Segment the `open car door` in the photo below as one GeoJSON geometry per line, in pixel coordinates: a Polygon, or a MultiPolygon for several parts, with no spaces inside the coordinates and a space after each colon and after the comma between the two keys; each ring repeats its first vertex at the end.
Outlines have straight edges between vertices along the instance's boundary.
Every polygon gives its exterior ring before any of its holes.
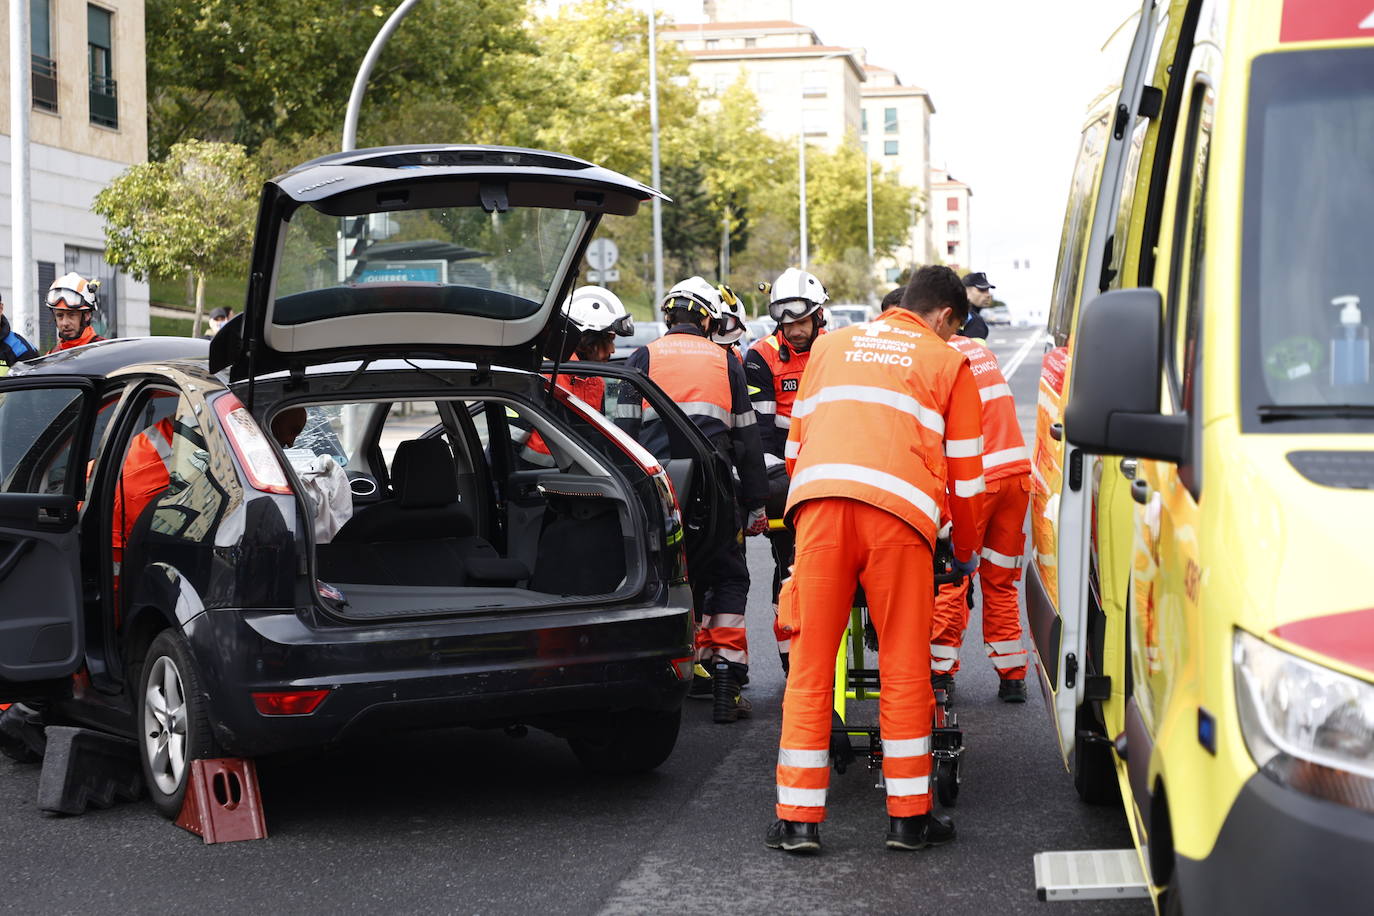
{"type": "Polygon", "coordinates": [[[82,665],[83,605],[78,529],[78,509],[85,490],[85,463],[97,400],[93,381],[87,378],[41,375],[0,380],[0,703],[40,696],[58,687],[82,665]]]}
{"type": "MultiPolygon", "coordinates": [[[[735,506],[735,488],[730,464],[697,427],[660,388],[640,372],[620,365],[579,361],[571,365],[564,363],[559,368],[560,375],[596,376],[605,379],[605,405],[599,405],[608,416],[614,417],[615,405],[623,399],[635,402],[646,401],[653,407],[668,432],[669,455],[657,457],[670,479],[682,513],[689,570],[704,568],[738,529],[735,506]]],[[[544,363],[545,374],[552,375],[553,363],[544,363]]]]}
{"type": "MultiPolygon", "coordinates": [[[[1037,513],[1047,519],[1045,535],[1036,537],[1038,554],[1045,541],[1055,549],[1052,558],[1036,557],[1039,575],[1048,593],[1048,602],[1028,607],[1035,653],[1066,765],[1075,747],[1078,711],[1085,698],[1087,620],[1094,491],[1097,457],[1088,455],[1064,441],[1061,395],[1072,372],[1071,345],[1061,344],[1047,355],[1041,383],[1041,401],[1053,405],[1051,417],[1042,412],[1038,423],[1051,426],[1037,431],[1037,465],[1049,465],[1049,474],[1041,467],[1042,477],[1063,480],[1050,498],[1053,508],[1037,513]],[[1045,373],[1056,375],[1048,393],[1045,373]]],[[[1064,241],[1071,240],[1078,206],[1088,206],[1087,223],[1090,231],[1083,254],[1065,248],[1057,268],[1056,288],[1072,278],[1075,316],[1081,312],[1081,304],[1097,295],[1104,262],[1110,257],[1111,239],[1116,223],[1132,134],[1128,127],[1141,109],[1141,98],[1148,79],[1151,50],[1160,21],[1154,0],[1143,0],[1137,30],[1131,44],[1115,108],[1103,115],[1099,150],[1090,158],[1080,153],[1080,166],[1100,161],[1095,178],[1088,170],[1074,179],[1089,181],[1096,191],[1080,201],[1071,196],[1064,241]]]]}

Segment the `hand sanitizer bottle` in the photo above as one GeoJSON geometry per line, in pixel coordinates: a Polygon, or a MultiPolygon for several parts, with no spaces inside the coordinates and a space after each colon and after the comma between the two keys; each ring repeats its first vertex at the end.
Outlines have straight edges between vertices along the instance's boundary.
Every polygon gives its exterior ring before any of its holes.
{"type": "Polygon", "coordinates": [[[1360,299],[1357,295],[1342,295],[1331,300],[1332,305],[1340,310],[1339,317],[1340,327],[1331,342],[1331,383],[1338,386],[1367,385],[1370,379],[1370,346],[1369,331],[1362,323],[1362,315],[1359,307],[1360,299]]]}

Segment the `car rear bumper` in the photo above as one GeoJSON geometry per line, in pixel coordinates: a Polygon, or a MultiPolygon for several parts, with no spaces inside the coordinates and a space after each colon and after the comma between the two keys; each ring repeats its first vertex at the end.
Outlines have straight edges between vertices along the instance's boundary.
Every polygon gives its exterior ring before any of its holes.
{"type": "Polygon", "coordinates": [[[1184,913],[1369,913],[1374,904],[1374,815],[1308,796],[1283,786],[1259,772],[1245,783],[1226,819],[1211,854],[1202,859],[1176,858],[1184,913]]]}
{"type": "Polygon", "coordinates": [[[456,620],[362,627],[311,627],[291,611],[219,611],[203,614],[186,627],[210,702],[211,717],[217,740],[229,754],[248,756],[326,745],[356,736],[401,730],[460,725],[491,726],[521,723],[558,728],[615,708],[671,709],[680,705],[687,689],[670,662],[693,654],[692,612],[684,607],[639,606],[622,608],[493,615],[456,620]],[[312,714],[301,716],[263,716],[252,703],[253,692],[327,689],[329,693],[312,714]]]}

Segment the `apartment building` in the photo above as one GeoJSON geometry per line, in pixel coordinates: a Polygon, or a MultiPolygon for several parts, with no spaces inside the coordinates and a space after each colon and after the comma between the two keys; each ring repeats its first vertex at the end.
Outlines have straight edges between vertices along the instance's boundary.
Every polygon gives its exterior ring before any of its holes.
{"type": "MultiPolygon", "coordinates": [[[[149,333],[148,287],[105,264],[103,221],[90,210],[94,196],[127,167],[147,159],[147,101],[145,71],[145,9],[143,0],[20,0],[30,3],[32,108],[29,121],[32,216],[32,247],[35,263],[27,267],[41,299],[54,278],[70,269],[101,281],[100,295],[106,334],[126,336],[149,333]]],[[[0,21],[0,80],[6,88],[0,94],[0,167],[7,178],[0,186],[0,289],[9,303],[12,289],[10,187],[11,146],[10,142],[8,17],[0,21]]],[[[54,331],[45,309],[40,309],[36,343],[51,347],[54,331]]]]}
{"type": "Polygon", "coordinates": [[[905,245],[898,250],[895,257],[882,260],[876,267],[885,281],[894,281],[906,265],[921,263],[939,263],[943,258],[935,249],[931,227],[930,190],[930,142],[931,116],[936,112],[927,92],[919,87],[903,85],[897,73],[887,68],[865,65],[867,78],[861,90],[861,139],[869,159],[896,174],[902,182],[921,191],[921,201],[917,204],[924,210],[912,222],[905,245]]]}
{"type": "Polygon", "coordinates": [[[953,177],[945,168],[931,168],[930,173],[931,203],[930,211],[933,223],[933,234],[936,251],[944,263],[961,272],[968,270],[973,261],[971,204],[973,193],[969,186],[953,177]]]}

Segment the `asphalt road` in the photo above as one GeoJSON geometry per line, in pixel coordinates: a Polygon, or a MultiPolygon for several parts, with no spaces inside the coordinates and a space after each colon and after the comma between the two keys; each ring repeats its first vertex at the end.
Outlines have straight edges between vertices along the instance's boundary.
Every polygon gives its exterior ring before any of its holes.
{"type": "MultiPolygon", "coordinates": [[[[1040,850],[1126,848],[1131,840],[1119,810],[1087,807],[1077,800],[1036,689],[1023,707],[996,700],[996,678],[981,649],[976,611],[959,679],[958,706],[967,746],[955,844],[917,854],[887,853],[881,842],[886,823],[882,795],[863,766],[833,778],[822,856],[797,859],[762,847],[763,831],[772,820],[773,781],[783,680],[773,648],[767,591],[771,564],[765,544],[755,539],[749,553],[754,582],[750,606],[753,719],[729,727],[711,724],[709,704],[689,701],[677,751],[656,773],[630,779],[597,779],[581,770],[564,743],[536,731],[522,739],[464,730],[421,735],[259,765],[270,837],[266,841],[209,846],[158,817],[147,803],[126,804],[74,818],[46,819],[35,810],[38,769],[0,761],[0,910],[30,913],[217,912],[323,913],[327,912],[643,914],[838,913],[1149,913],[1146,903],[1042,904],[1035,897],[1031,855],[1040,850]]],[[[1040,345],[1035,343],[1011,379],[1025,425],[1033,424],[1040,345]]],[[[1007,369],[1033,331],[994,329],[990,342],[1007,369]]]]}

